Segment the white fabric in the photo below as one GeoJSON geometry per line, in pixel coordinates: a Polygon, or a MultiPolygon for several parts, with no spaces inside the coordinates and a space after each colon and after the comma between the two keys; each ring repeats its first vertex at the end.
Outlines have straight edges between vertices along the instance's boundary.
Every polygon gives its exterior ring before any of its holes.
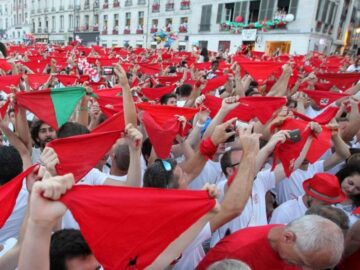
{"type": "Polygon", "coordinates": [[[205,253],[202,246],[202,243],[211,237],[211,232],[210,223],[207,223],[197,236],[190,245],[186,248],[182,254],[182,258],[180,260],[173,268],[173,270],[175,270],[196,269],[197,265],[198,265],[205,255],[205,253]]]}
{"type": "Polygon", "coordinates": [[[241,229],[248,227],[256,226],[260,226],[268,224],[267,218],[266,207],[266,193],[270,190],[275,187],[275,175],[270,169],[259,172],[257,175],[253,185],[251,197],[249,199],[241,215],[235,218],[221,227],[213,234],[210,245],[212,247],[225,236],[225,234],[229,231],[232,233],[241,229]]]}
{"type": "Polygon", "coordinates": [[[208,160],[200,174],[188,185],[188,188],[192,190],[201,190],[205,183],[215,184],[219,183],[222,180],[226,178],[222,172],[220,162],[215,162],[211,160],[208,160]]]}
{"type": "Polygon", "coordinates": [[[124,182],[126,182],[127,178],[127,175],[119,176],[108,174],[108,178],[112,179],[113,180],[124,182]]]}
{"type": "Polygon", "coordinates": [[[6,254],[9,250],[13,248],[17,242],[17,239],[15,238],[11,238],[7,240],[1,245],[3,245],[3,249],[0,252],[0,257],[1,257],[6,254]]]}
{"type": "Polygon", "coordinates": [[[4,242],[8,239],[13,237],[17,238],[19,233],[22,222],[25,215],[26,210],[28,201],[28,197],[29,195],[26,186],[26,182],[24,179],[23,184],[23,185],[16,200],[16,203],[13,211],[4,225],[0,230],[0,243],[4,242]]]}
{"type": "Polygon", "coordinates": [[[41,152],[40,148],[36,148],[34,147],[33,146],[32,151],[31,157],[32,161],[33,164],[40,163],[40,158],[41,152]]]}
{"type": "MultiPolygon", "coordinates": [[[[94,168],[82,179],[76,184],[78,185],[103,185],[107,177],[107,175],[94,168]]],[[[69,210],[67,210],[62,219],[62,229],[79,229],[79,227],[78,223],[77,223],[69,210]]]]}
{"type": "Polygon", "coordinates": [[[350,227],[354,225],[354,223],[355,223],[360,219],[360,215],[354,215],[352,212],[357,208],[352,205],[348,205],[336,204],[332,206],[334,206],[344,211],[349,218],[349,225],[350,227]]]}
{"type": "Polygon", "coordinates": [[[286,178],[281,181],[277,183],[275,190],[277,201],[279,205],[289,200],[294,199],[304,194],[303,185],[302,187],[304,181],[314,176],[314,174],[324,172],[324,161],[320,160],[312,164],[309,164],[307,170],[298,169],[291,174],[289,178],[286,178]]]}
{"type": "Polygon", "coordinates": [[[297,199],[289,200],[282,204],[273,211],[272,216],[270,222],[270,224],[287,224],[298,218],[304,216],[307,209],[303,201],[303,196],[299,196],[297,199]]]}
{"type": "Polygon", "coordinates": [[[323,112],[324,110],[325,109],[319,110],[314,110],[311,105],[309,106],[305,109],[305,115],[306,115],[311,118],[313,118],[317,116],[323,112]]]}
{"type": "Polygon", "coordinates": [[[360,66],[355,67],[355,65],[353,64],[349,66],[346,71],[349,72],[360,72],[360,66]]]}

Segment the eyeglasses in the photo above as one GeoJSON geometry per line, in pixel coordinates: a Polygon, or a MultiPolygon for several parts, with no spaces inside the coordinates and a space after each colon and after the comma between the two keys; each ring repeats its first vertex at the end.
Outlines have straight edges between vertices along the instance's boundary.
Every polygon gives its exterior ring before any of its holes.
{"type": "Polygon", "coordinates": [[[232,167],[231,168],[239,165],[241,163],[239,162],[237,163],[235,163],[228,166],[228,167],[232,167]]]}

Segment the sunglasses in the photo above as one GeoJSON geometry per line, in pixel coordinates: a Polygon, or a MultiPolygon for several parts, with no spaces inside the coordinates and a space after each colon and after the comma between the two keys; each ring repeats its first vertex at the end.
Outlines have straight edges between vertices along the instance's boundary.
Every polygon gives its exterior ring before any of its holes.
{"type": "Polygon", "coordinates": [[[173,168],[170,162],[166,160],[158,159],[156,159],[155,162],[161,162],[162,166],[166,172],[170,172],[174,169],[173,168]]]}
{"type": "Polygon", "coordinates": [[[231,168],[239,165],[241,163],[239,162],[237,163],[235,163],[228,166],[228,167],[232,167],[231,168]]]}

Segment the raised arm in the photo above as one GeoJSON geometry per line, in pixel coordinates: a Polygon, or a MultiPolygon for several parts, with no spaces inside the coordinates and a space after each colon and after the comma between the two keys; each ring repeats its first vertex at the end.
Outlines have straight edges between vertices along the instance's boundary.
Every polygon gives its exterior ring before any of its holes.
{"type": "Polygon", "coordinates": [[[276,83],[273,86],[267,95],[267,96],[271,96],[280,97],[287,95],[286,94],[287,89],[289,80],[292,72],[291,66],[288,64],[287,64],[283,67],[283,71],[280,77],[276,83]]]}

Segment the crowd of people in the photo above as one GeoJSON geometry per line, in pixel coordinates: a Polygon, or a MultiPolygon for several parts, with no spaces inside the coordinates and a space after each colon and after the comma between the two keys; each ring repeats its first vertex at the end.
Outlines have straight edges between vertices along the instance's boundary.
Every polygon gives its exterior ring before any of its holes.
{"type": "Polygon", "coordinates": [[[190,52],[165,49],[87,47],[75,42],[66,46],[37,44],[29,45],[0,44],[0,206],[0,270],[68,270],[169,269],[190,270],[251,269],[255,270],[282,269],[360,269],[360,58],[310,52],[306,55],[270,55],[241,48],[232,55],[227,50],[216,52],[196,48],[190,52]]]}

